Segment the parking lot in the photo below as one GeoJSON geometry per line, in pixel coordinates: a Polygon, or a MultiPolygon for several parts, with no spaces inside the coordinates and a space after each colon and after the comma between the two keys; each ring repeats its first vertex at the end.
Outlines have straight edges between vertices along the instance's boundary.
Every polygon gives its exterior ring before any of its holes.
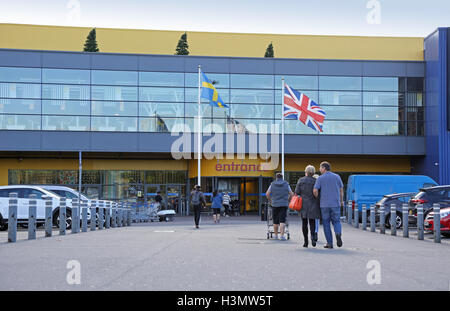
{"type": "Polygon", "coordinates": [[[220,224],[214,224],[211,217],[203,216],[199,230],[194,228],[192,217],[177,217],[174,222],[148,223],[136,223],[131,226],[98,231],[60,236],[56,229],[52,238],[44,238],[42,229],[38,231],[36,240],[28,241],[26,229],[19,229],[17,243],[7,243],[7,232],[0,232],[0,262],[3,268],[0,290],[201,290],[423,290],[450,291],[450,273],[447,268],[450,251],[450,238],[443,238],[440,244],[434,243],[432,235],[426,233],[424,241],[418,241],[413,230],[408,238],[390,236],[388,229],[385,235],[355,228],[343,223],[343,248],[324,249],[324,236],[321,226],[317,247],[302,248],[301,224],[297,217],[290,216],[291,239],[285,242],[266,239],[266,223],[254,216],[233,217],[222,219],[220,224]],[[379,278],[375,284],[369,280],[374,273],[373,262],[379,265],[379,278]]]}

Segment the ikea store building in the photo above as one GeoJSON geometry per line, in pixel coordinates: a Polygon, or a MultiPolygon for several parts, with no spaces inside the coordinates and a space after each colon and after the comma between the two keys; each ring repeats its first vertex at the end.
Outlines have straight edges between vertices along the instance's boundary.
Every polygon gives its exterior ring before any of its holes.
{"type": "MultiPolygon", "coordinates": [[[[150,203],[159,190],[170,203],[174,198],[187,199],[191,188],[197,183],[197,159],[172,159],[171,146],[179,137],[170,134],[174,128],[184,124],[192,137],[196,136],[195,118],[198,114],[198,65],[213,80],[220,95],[230,109],[212,108],[206,101],[202,103],[202,128],[213,123],[215,132],[230,133],[245,132],[245,147],[248,153],[250,128],[281,122],[281,77],[292,87],[306,94],[327,112],[323,133],[317,133],[295,120],[285,120],[285,177],[293,187],[308,163],[317,166],[326,159],[346,183],[349,174],[426,174],[441,184],[450,184],[449,119],[449,68],[450,30],[442,27],[425,38],[320,36],[241,34],[188,32],[189,56],[173,55],[181,32],[114,29],[96,29],[100,53],[80,52],[90,28],[0,24],[0,184],[55,184],[78,188],[79,154],[82,155],[82,189],[91,198],[150,203]],[[274,44],[275,58],[262,58],[269,42],[274,44]]],[[[274,170],[260,170],[261,159],[238,158],[232,159],[201,159],[202,188],[208,193],[215,189],[231,192],[241,203],[243,213],[259,213],[264,193],[280,166],[274,170]]]]}

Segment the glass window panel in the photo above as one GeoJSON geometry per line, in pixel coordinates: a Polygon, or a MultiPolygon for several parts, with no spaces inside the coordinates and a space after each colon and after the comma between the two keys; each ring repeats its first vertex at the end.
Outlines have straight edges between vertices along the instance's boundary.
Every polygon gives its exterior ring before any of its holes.
{"type": "MultiPolygon", "coordinates": [[[[198,101],[198,88],[186,88],[185,91],[185,101],[188,102],[193,102],[197,103],[198,101]]],[[[218,91],[219,95],[224,102],[224,103],[228,105],[230,101],[229,100],[229,89],[223,89],[219,90],[218,88],[218,91]]],[[[207,103],[209,102],[206,98],[201,98],[201,102],[203,103],[207,103]]]]}
{"type": "Polygon", "coordinates": [[[157,117],[156,118],[156,132],[169,132],[173,131],[175,132],[179,132],[180,127],[183,127],[184,121],[183,119],[179,118],[178,118],[157,117]]]}
{"type": "Polygon", "coordinates": [[[397,107],[380,107],[375,106],[371,107],[363,107],[363,116],[364,120],[389,120],[398,121],[399,119],[399,108],[397,107]]]}
{"type": "Polygon", "coordinates": [[[41,68],[29,68],[7,67],[0,67],[0,81],[5,82],[22,82],[41,83],[41,68]]]}
{"type": "Polygon", "coordinates": [[[231,99],[230,103],[248,103],[263,104],[265,103],[270,104],[274,104],[274,90],[243,90],[231,89],[230,91],[231,99]]]}
{"type": "Polygon", "coordinates": [[[423,107],[423,93],[406,93],[406,105],[408,106],[423,107]]]}
{"type": "Polygon", "coordinates": [[[183,73],[158,72],[157,72],[139,72],[139,86],[175,86],[184,87],[184,78],[183,73]]]}
{"type": "MultiPolygon", "coordinates": [[[[211,107],[213,114],[213,118],[215,118],[226,119],[230,114],[230,108],[229,108],[211,107]]],[[[247,117],[249,116],[244,116],[247,117]]],[[[236,106],[235,104],[234,106],[236,106]]]]}
{"type": "MultiPolygon", "coordinates": [[[[362,135],[362,122],[360,121],[335,121],[325,120],[323,127],[323,130],[322,134],[329,135],[362,135]]],[[[312,128],[310,132],[314,132],[312,128]]]]}
{"type": "Polygon", "coordinates": [[[304,134],[313,135],[318,133],[312,129],[304,125],[304,124],[297,120],[285,120],[285,133],[288,134],[304,134]]]}
{"type": "Polygon", "coordinates": [[[92,84],[105,85],[137,85],[138,73],[133,71],[121,71],[99,70],[91,70],[92,78],[92,84]]]}
{"type": "Polygon", "coordinates": [[[92,115],[126,116],[137,116],[137,102],[111,101],[92,101],[92,115]]]}
{"type": "MultiPolygon", "coordinates": [[[[198,104],[194,104],[186,103],[185,106],[185,116],[188,117],[197,117],[198,115],[198,104]]],[[[213,107],[211,105],[207,104],[202,104],[202,108],[201,115],[205,117],[205,116],[210,117],[212,116],[212,111],[213,107]]]]}
{"type": "MultiPolygon", "coordinates": [[[[317,91],[309,90],[305,90],[297,89],[297,91],[304,94],[316,103],[318,104],[319,103],[318,98],[319,100],[319,92],[317,91]]],[[[275,102],[278,106],[280,104],[282,100],[281,95],[282,97],[282,93],[281,90],[276,90],[275,93],[275,102]]]]}
{"type": "Polygon", "coordinates": [[[370,106],[374,105],[379,106],[400,106],[402,99],[401,93],[391,92],[364,92],[363,95],[363,105],[366,106],[370,106]]]}
{"type": "Polygon", "coordinates": [[[109,86],[92,86],[92,100],[114,100],[137,101],[137,87],[131,87],[109,86]]]}
{"type": "Polygon", "coordinates": [[[385,135],[387,136],[400,135],[399,124],[399,122],[394,122],[374,121],[364,121],[363,126],[363,134],[366,135],[385,135]]]}
{"type": "Polygon", "coordinates": [[[12,83],[0,83],[0,97],[9,98],[41,98],[41,85],[39,84],[12,83]]]}
{"type": "Polygon", "coordinates": [[[417,119],[417,112],[418,112],[417,108],[410,107],[406,107],[407,121],[416,121],[417,119]]]}
{"type": "Polygon", "coordinates": [[[48,69],[44,68],[42,74],[42,82],[45,83],[80,84],[90,84],[90,70],[83,70],[61,69],[48,69]]]}
{"type": "Polygon", "coordinates": [[[90,115],[90,101],[85,101],[63,100],[42,100],[42,113],[45,114],[68,115],[90,115]]]}
{"type": "Polygon", "coordinates": [[[129,132],[133,132],[137,131],[137,118],[127,117],[91,117],[92,126],[92,131],[114,131],[129,132]]]}
{"type": "Polygon", "coordinates": [[[147,184],[165,184],[166,182],[166,175],[164,171],[145,171],[145,180],[147,184]]]}
{"type": "Polygon", "coordinates": [[[320,91],[319,96],[319,100],[318,105],[321,106],[338,105],[342,105],[346,106],[351,105],[360,106],[362,98],[361,92],[330,92],[320,91]]]}
{"type": "Polygon", "coordinates": [[[90,131],[90,118],[86,116],[87,117],[79,116],[42,116],[42,129],[50,131],[54,130],[59,131],[90,131]]]}
{"type": "Polygon", "coordinates": [[[319,89],[322,90],[357,90],[361,90],[362,81],[361,77],[344,77],[324,76],[319,76],[319,89]]]}
{"type": "Polygon", "coordinates": [[[349,106],[321,106],[322,107],[326,114],[326,120],[362,120],[362,114],[361,107],[349,106]]]}
{"type": "MultiPolygon", "coordinates": [[[[213,84],[217,89],[222,88],[229,88],[229,74],[220,74],[206,73],[206,74],[208,78],[213,84]]],[[[199,81],[198,77],[198,73],[185,73],[185,79],[186,87],[198,87],[199,81]]]]}
{"type": "Polygon", "coordinates": [[[398,91],[399,89],[399,79],[395,77],[363,77],[363,90],[374,91],[398,91]]]}
{"type": "Polygon", "coordinates": [[[270,119],[274,119],[274,109],[275,105],[250,105],[240,104],[231,105],[231,117],[236,118],[249,118],[270,119]]]}
{"type": "Polygon", "coordinates": [[[422,121],[418,121],[417,124],[417,136],[424,136],[424,122],[422,121]]]}
{"type": "Polygon", "coordinates": [[[273,89],[274,87],[274,75],[255,75],[235,74],[230,75],[231,84],[231,88],[252,88],[273,89]]]}
{"type": "Polygon", "coordinates": [[[146,87],[139,87],[139,101],[154,101],[177,102],[184,102],[184,88],[168,88],[146,87]]]}
{"type": "Polygon", "coordinates": [[[21,99],[0,99],[0,113],[26,114],[41,114],[41,100],[21,99]]]}
{"type": "Polygon", "coordinates": [[[111,170],[107,170],[109,171],[104,171],[101,177],[102,177],[102,183],[105,184],[130,184],[143,183],[144,179],[144,171],[129,171],[111,170]]]}
{"type": "Polygon", "coordinates": [[[319,80],[318,76],[284,76],[278,75],[276,76],[275,77],[275,88],[277,89],[281,89],[281,79],[284,77],[285,79],[285,83],[289,85],[291,87],[297,90],[301,89],[310,90],[317,90],[318,88],[318,80],[319,80]]]}
{"type": "Polygon", "coordinates": [[[184,103],[178,103],[175,104],[171,103],[155,103],[139,102],[139,116],[153,116],[160,115],[158,116],[179,117],[184,117],[184,103]]]}
{"type": "Polygon", "coordinates": [[[156,118],[152,118],[154,117],[150,118],[139,118],[139,131],[142,132],[156,132],[156,118]]]}
{"type": "Polygon", "coordinates": [[[226,120],[224,119],[205,119],[203,123],[203,132],[206,133],[225,133],[226,125],[226,120]]]}
{"type": "Polygon", "coordinates": [[[2,115],[1,125],[1,129],[12,130],[41,130],[41,116],[35,115],[2,115]]]}
{"type": "Polygon", "coordinates": [[[231,118],[226,120],[225,121],[226,133],[246,133],[244,132],[253,133],[265,133],[263,134],[272,133],[279,133],[279,127],[275,126],[275,121],[271,120],[248,119],[236,118],[231,118]]]}
{"type": "Polygon", "coordinates": [[[90,86],[70,85],[60,85],[42,84],[42,98],[47,99],[69,99],[90,100],[90,86]]]}
{"type": "Polygon", "coordinates": [[[421,108],[417,108],[417,120],[419,121],[423,121],[425,120],[424,115],[424,109],[423,107],[421,108]]]}
{"type": "Polygon", "coordinates": [[[408,77],[407,80],[407,91],[410,92],[423,92],[424,88],[424,79],[422,78],[414,78],[408,77]]]}

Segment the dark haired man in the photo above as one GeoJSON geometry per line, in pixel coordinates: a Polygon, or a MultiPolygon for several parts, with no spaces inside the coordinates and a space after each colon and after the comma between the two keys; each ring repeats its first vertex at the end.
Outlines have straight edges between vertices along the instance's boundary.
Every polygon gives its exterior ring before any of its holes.
{"type": "Polygon", "coordinates": [[[333,225],[336,237],[338,247],[341,247],[343,243],[341,237],[342,233],[342,229],[340,221],[340,208],[344,205],[343,198],[343,184],[339,175],[331,172],[331,165],[327,162],[322,162],[320,165],[321,176],[316,181],[313,192],[315,197],[319,197],[319,189],[320,191],[320,205],[324,231],[327,243],[324,247],[327,248],[333,248],[333,239],[330,224],[330,220],[333,225]]]}

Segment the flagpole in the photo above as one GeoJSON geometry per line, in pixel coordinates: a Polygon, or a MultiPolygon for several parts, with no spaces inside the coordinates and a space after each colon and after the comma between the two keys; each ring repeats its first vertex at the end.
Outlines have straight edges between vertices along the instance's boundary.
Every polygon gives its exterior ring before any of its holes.
{"type": "Polygon", "coordinates": [[[282,131],[281,146],[282,162],[281,169],[283,177],[284,179],[285,177],[285,171],[284,154],[285,152],[284,147],[285,149],[284,142],[284,134],[285,130],[284,125],[284,99],[285,85],[285,81],[283,77],[282,79],[282,89],[281,113],[281,125],[282,131]]]}
{"type": "Polygon", "coordinates": [[[202,148],[201,133],[201,65],[198,65],[198,130],[197,128],[198,135],[198,141],[197,145],[198,145],[197,151],[198,155],[198,185],[201,186],[201,152],[202,148]]]}

